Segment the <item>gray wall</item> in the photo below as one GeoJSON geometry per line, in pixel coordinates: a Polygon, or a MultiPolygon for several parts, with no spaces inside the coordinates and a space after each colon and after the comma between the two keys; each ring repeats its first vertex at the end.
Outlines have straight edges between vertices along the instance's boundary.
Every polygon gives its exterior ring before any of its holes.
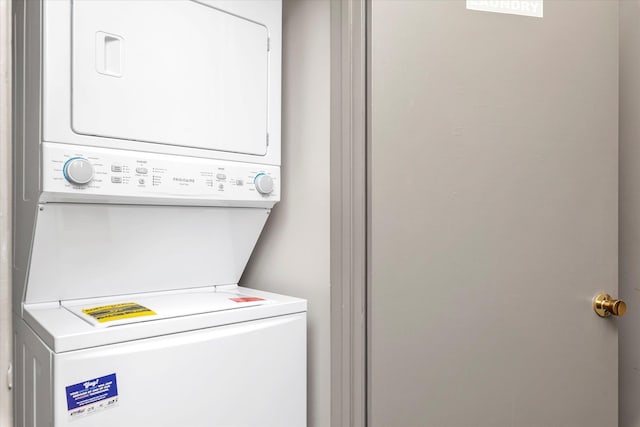
{"type": "Polygon", "coordinates": [[[308,409],[309,427],[329,427],[330,405],[330,272],[329,257],[330,253],[329,144],[330,122],[330,12],[328,0],[284,0],[283,15],[284,46],[283,53],[282,201],[275,207],[241,281],[244,286],[306,298],[309,304],[308,321],[308,409]]]}
{"type": "Polygon", "coordinates": [[[619,193],[620,207],[620,252],[620,295],[628,303],[628,311],[625,317],[620,319],[620,361],[619,365],[620,397],[620,427],[640,427],[640,406],[638,402],[640,395],[640,311],[640,0],[621,0],[620,5],[620,187],[619,193]]]}
{"type": "Polygon", "coordinates": [[[11,1],[0,1],[0,378],[4,380],[0,382],[0,427],[9,427],[12,423],[12,396],[10,391],[6,386],[4,376],[11,362],[11,353],[12,333],[11,318],[12,314],[11,305],[11,202],[11,188],[12,184],[11,173],[11,111],[11,96],[3,96],[10,93],[11,83],[11,1]]]}

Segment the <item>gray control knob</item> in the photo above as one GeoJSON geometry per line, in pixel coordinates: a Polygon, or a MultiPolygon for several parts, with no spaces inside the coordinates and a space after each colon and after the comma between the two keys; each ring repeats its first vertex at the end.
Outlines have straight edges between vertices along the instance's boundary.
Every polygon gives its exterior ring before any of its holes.
{"type": "Polygon", "coordinates": [[[263,173],[261,173],[255,176],[254,181],[255,187],[258,192],[262,194],[269,194],[273,191],[274,185],[273,179],[269,176],[263,173]]]}
{"type": "Polygon", "coordinates": [[[94,166],[85,158],[76,157],[68,160],[65,164],[63,170],[64,176],[71,184],[82,185],[89,183],[94,177],[94,166]]]}

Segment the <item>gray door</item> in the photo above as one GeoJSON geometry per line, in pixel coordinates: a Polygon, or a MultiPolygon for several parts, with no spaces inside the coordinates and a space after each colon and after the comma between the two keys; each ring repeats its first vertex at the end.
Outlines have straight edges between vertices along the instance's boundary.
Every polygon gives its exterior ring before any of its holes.
{"type": "Polygon", "coordinates": [[[372,0],[371,9],[370,115],[371,119],[369,393],[370,426],[378,427],[499,427],[503,426],[562,427],[617,426],[617,319],[595,316],[591,299],[600,290],[617,296],[617,217],[618,1],[544,1],[544,19],[466,10],[464,0],[372,0]]]}

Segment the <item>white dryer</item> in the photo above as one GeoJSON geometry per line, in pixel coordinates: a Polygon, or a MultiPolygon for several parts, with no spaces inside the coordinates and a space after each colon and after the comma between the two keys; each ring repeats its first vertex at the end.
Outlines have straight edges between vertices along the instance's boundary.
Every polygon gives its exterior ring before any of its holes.
{"type": "Polygon", "coordinates": [[[238,282],[272,207],[280,200],[281,8],[280,0],[208,1],[15,0],[15,54],[15,224],[14,231],[15,410],[16,426],[131,426],[170,427],[215,426],[306,426],[306,300],[238,287],[238,282]]]}

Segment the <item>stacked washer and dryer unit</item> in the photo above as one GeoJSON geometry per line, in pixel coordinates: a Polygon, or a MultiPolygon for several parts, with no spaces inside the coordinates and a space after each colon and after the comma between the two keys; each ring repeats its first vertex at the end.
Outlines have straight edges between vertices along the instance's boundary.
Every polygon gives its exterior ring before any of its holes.
{"type": "Polygon", "coordinates": [[[176,427],[215,426],[298,427],[306,424],[306,301],[237,286],[238,282],[273,205],[280,200],[281,1],[182,0],[164,1],[63,0],[47,1],[15,0],[15,84],[15,208],[14,261],[15,360],[14,373],[16,426],[105,426],[176,427]]]}

